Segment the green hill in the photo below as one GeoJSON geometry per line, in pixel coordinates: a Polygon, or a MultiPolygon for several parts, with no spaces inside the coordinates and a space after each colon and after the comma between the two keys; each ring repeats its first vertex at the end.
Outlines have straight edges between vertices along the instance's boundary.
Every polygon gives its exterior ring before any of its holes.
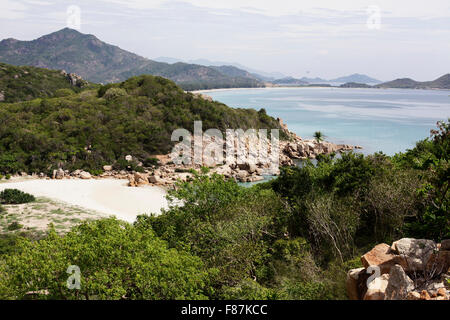
{"type": "Polygon", "coordinates": [[[78,74],[88,81],[99,83],[107,83],[123,81],[133,76],[144,74],[150,74],[169,78],[187,90],[200,89],[239,87],[254,87],[263,86],[263,83],[250,77],[238,77],[226,75],[215,69],[209,67],[192,64],[181,63],[169,64],[150,60],[101,41],[93,35],[83,34],[75,30],[66,28],[59,31],[49,34],[32,41],[21,41],[14,39],[6,39],[0,42],[0,61],[14,65],[29,65],[43,68],[64,70],[78,74]]]}
{"type": "Polygon", "coordinates": [[[25,66],[19,67],[0,63],[0,102],[15,102],[29,100],[39,97],[52,97],[56,95],[65,95],[81,91],[81,89],[92,85],[81,79],[78,79],[61,71],[57,71],[25,66]]]}
{"type": "Polygon", "coordinates": [[[130,153],[143,163],[153,155],[169,152],[172,148],[171,135],[176,128],[186,128],[192,132],[194,120],[202,120],[204,129],[217,128],[223,131],[228,128],[238,129],[259,128],[280,128],[278,121],[266,114],[264,110],[257,111],[252,109],[232,109],[221,103],[208,101],[185,92],[173,82],[162,77],[146,76],[132,77],[125,82],[103,86],[96,90],[86,90],[76,94],[53,98],[41,98],[30,101],[0,104],[0,173],[27,172],[49,172],[54,168],[61,166],[66,169],[98,170],[105,164],[110,164],[130,153]]]}
{"type": "Polygon", "coordinates": [[[423,82],[419,82],[409,78],[398,79],[380,84],[374,87],[381,88],[398,88],[421,89],[450,89],[450,74],[446,74],[436,80],[423,82]]]}

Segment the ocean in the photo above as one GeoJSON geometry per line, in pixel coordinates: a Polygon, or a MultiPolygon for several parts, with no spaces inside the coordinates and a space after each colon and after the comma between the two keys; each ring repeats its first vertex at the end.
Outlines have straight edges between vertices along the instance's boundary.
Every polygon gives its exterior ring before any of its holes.
{"type": "Polygon", "coordinates": [[[270,116],[281,119],[288,125],[289,129],[304,138],[312,138],[315,131],[321,131],[328,141],[362,146],[364,154],[369,154],[379,151],[389,155],[404,151],[415,146],[416,142],[430,136],[430,130],[435,128],[437,120],[447,120],[450,116],[450,91],[442,90],[384,89],[330,88],[259,88],[252,89],[213,90],[205,93],[214,99],[235,108],[253,108],[258,110],[263,107],[270,116]]]}

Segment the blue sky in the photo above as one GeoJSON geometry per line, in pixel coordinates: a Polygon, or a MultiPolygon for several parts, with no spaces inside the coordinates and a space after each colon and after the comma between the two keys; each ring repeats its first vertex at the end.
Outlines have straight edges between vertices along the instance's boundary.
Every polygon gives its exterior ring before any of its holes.
{"type": "Polygon", "coordinates": [[[313,1],[291,0],[264,1],[258,0],[109,0],[70,1],[58,0],[0,0],[0,39],[13,37],[22,40],[30,40],[67,26],[67,7],[74,4],[81,9],[81,32],[94,34],[102,40],[149,58],[164,56],[187,60],[196,59],[236,62],[252,68],[270,72],[275,71],[298,77],[302,76],[332,78],[353,73],[364,73],[381,80],[389,80],[401,77],[411,77],[417,80],[431,80],[450,71],[450,0],[431,0],[427,1],[385,0],[376,1],[318,0],[313,1]]]}

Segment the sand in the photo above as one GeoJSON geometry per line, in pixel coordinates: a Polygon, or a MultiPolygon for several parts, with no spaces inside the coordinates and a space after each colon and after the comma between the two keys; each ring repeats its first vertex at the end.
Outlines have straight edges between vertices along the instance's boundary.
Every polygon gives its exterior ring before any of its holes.
{"type": "Polygon", "coordinates": [[[148,186],[136,188],[127,187],[128,180],[111,179],[91,180],[80,180],[76,179],[58,180],[48,180],[34,179],[32,180],[13,181],[5,183],[0,183],[0,191],[9,188],[14,188],[32,194],[37,197],[44,197],[97,212],[107,216],[113,215],[122,220],[129,222],[135,221],[136,217],[141,214],[159,214],[162,208],[167,208],[166,190],[159,187],[148,186]]]}

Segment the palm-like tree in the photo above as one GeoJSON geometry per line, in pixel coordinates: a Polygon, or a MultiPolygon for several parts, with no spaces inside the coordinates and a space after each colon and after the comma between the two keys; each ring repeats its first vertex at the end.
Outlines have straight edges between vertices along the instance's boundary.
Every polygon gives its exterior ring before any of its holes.
{"type": "Polygon", "coordinates": [[[313,136],[318,143],[322,142],[323,141],[325,137],[321,131],[317,131],[313,134],[315,135],[313,136]]]}

